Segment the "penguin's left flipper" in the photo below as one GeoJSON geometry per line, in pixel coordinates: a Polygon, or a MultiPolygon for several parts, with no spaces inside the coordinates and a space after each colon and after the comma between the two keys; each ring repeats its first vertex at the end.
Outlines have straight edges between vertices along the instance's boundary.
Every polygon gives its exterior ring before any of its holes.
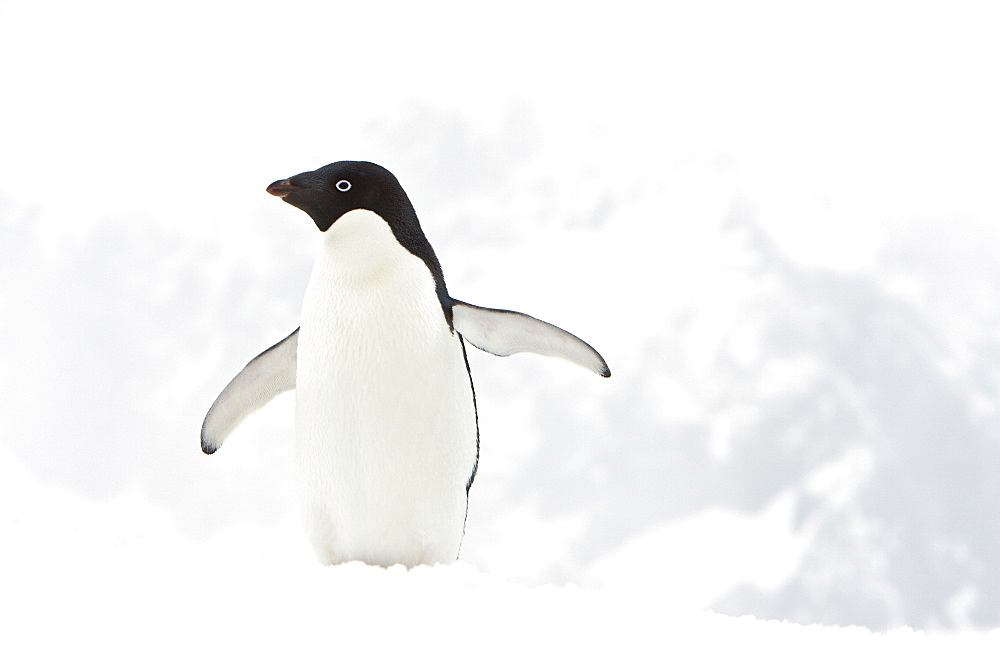
{"type": "Polygon", "coordinates": [[[288,337],[261,353],[249,362],[222,391],[207,413],[201,431],[201,449],[207,454],[213,454],[233,430],[251,413],[262,407],[279,394],[295,388],[296,380],[298,327],[288,337]]]}
{"type": "Polygon", "coordinates": [[[470,344],[482,350],[498,356],[508,356],[516,353],[527,352],[562,358],[588,369],[604,377],[610,377],[610,370],[604,359],[593,347],[574,335],[560,328],[522,313],[512,311],[480,307],[452,299],[453,326],[470,344]]]}

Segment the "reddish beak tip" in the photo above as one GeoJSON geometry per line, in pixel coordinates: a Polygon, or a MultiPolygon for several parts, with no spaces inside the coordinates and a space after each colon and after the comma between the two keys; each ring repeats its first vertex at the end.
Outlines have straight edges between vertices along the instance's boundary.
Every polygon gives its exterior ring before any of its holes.
{"type": "Polygon", "coordinates": [[[301,187],[290,184],[288,179],[283,179],[270,184],[266,189],[269,194],[283,198],[292,192],[302,189],[301,187]]]}

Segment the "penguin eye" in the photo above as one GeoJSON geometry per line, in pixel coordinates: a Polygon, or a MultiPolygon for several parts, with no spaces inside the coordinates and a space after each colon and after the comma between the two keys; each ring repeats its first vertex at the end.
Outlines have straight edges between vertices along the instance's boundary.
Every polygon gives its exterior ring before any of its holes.
{"type": "Polygon", "coordinates": [[[346,180],[340,180],[334,185],[338,190],[342,192],[348,192],[351,188],[351,183],[346,180]]]}

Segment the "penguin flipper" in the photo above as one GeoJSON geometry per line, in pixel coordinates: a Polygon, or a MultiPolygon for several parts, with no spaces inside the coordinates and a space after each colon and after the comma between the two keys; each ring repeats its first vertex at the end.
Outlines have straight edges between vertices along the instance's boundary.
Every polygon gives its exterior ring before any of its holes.
{"type": "Polygon", "coordinates": [[[289,336],[264,351],[251,360],[230,382],[222,391],[207,413],[201,431],[201,449],[207,454],[213,454],[233,430],[251,413],[262,407],[279,394],[295,388],[297,367],[297,341],[299,330],[297,327],[289,336]]]}
{"type": "Polygon", "coordinates": [[[560,328],[522,313],[507,310],[484,308],[452,299],[453,324],[455,329],[470,343],[477,348],[498,356],[508,356],[516,353],[527,352],[562,358],[586,368],[603,377],[610,377],[610,370],[604,359],[593,347],[574,335],[560,328]]]}

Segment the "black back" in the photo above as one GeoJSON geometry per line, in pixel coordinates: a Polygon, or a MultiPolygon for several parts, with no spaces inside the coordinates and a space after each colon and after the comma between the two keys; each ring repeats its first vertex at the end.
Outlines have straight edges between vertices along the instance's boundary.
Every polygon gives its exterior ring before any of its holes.
{"type": "Polygon", "coordinates": [[[399,244],[424,262],[435,280],[437,294],[449,326],[453,327],[451,301],[446,288],[441,265],[421,228],[413,206],[395,176],[383,167],[370,162],[354,161],[341,161],[273,183],[267,190],[281,197],[288,203],[308,213],[321,231],[325,232],[344,214],[357,208],[374,212],[387,222],[399,244]]]}

